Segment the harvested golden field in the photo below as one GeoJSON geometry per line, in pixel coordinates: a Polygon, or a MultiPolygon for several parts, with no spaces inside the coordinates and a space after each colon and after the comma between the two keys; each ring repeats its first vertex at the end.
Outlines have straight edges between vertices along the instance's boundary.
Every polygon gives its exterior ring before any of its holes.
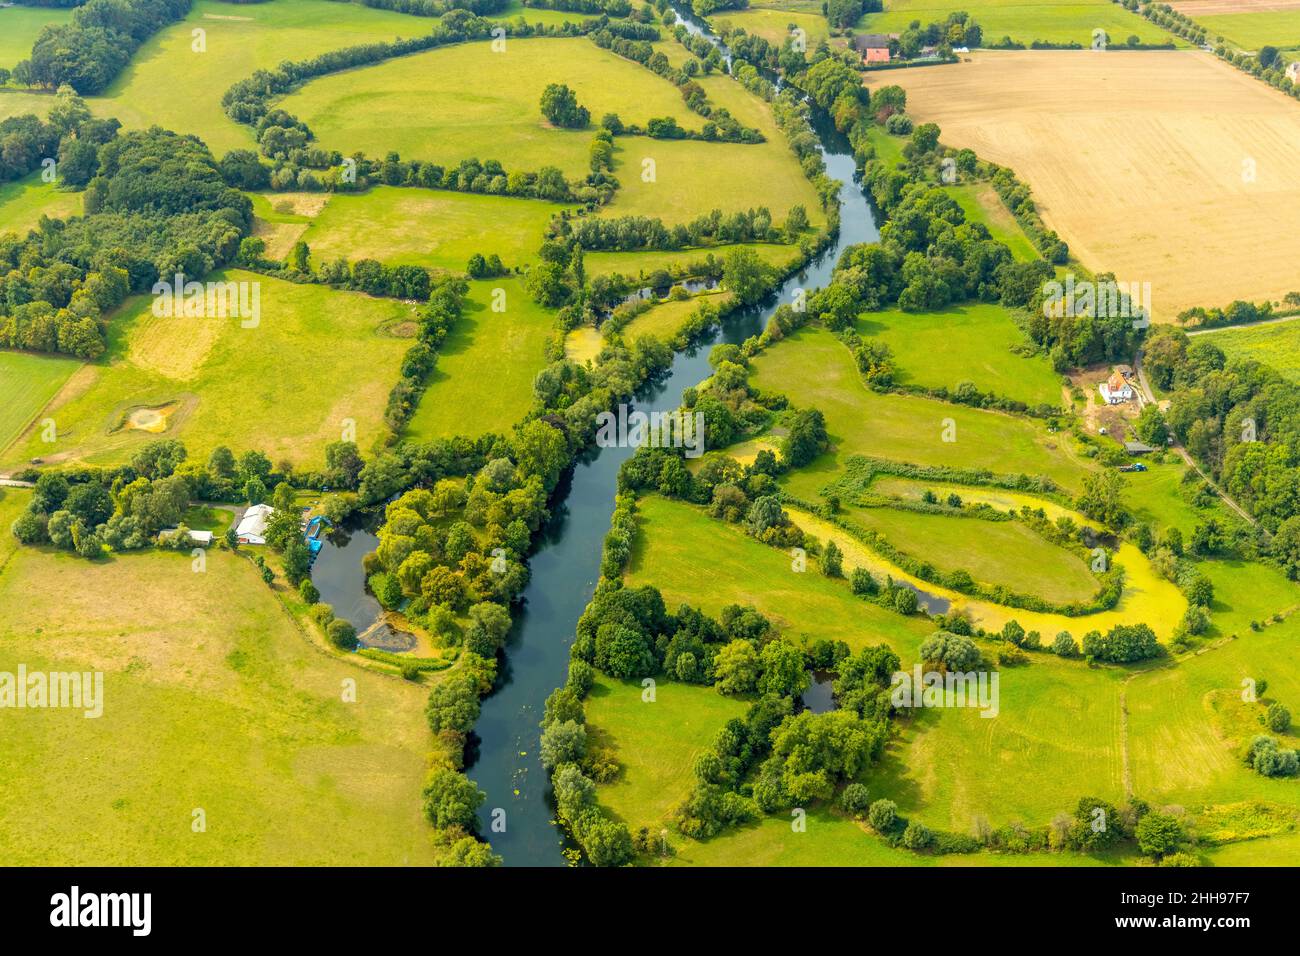
{"type": "Polygon", "coordinates": [[[1223,305],[1234,299],[1277,299],[1300,286],[1296,263],[1300,239],[1291,225],[1300,220],[1300,105],[1206,53],[1184,51],[1111,53],[1075,52],[985,52],[971,55],[970,61],[942,68],[891,72],[887,80],[907,88],[909,110],[921,121],[938,122],[945,145],[972,148],[982,157],[1011,167],[1031,187],[1045,221],[1068,242],[1073,253],[1092,270],[1114,272],[1121,282],[1150,282],[1154,319],[1169,322],[1185,307],[1223,305]]]}

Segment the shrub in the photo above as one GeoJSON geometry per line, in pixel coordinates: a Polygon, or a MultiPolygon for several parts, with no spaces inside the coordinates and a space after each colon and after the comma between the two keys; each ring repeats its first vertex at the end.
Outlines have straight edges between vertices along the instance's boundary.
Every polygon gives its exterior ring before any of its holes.
{"type": "Polygon", "coordinates": [[[886,799],[880,799],[870,804],[868,812],[868,820],[870,824],[879,834],[886,835],[892,833],[898,826],[899,821],[897,806],[893,801],[886,799]]]}
{"type": "Polygon", "coordinates": [[[847,811],[856,815],[867,809],[870,803],[868,790],[865,785],[858,783],[850,783],[844,790],[841,796],[841,805],[847,811]]]}
{"type": "Polygon", "coordinates": [[[903,833],[902,840],[904,846],[913,850],[919,850],[930,846],[934,839],[932,832],[922,823],[914,821],[908,824],[903,833]]]}
{"type": "Polygon", "coordinates": [[[326,634],[330,641],[337,647],[344,650],[354,650],[357,645],[356,629],[346,620],[335,618],[326,627],[326,634]]]}
{"type": "Polygon", "coordinates": [[[1289,710],[1279,703],[1275,702],[1268,706],[1264,719],[1265,725],[1272,731],[1276,733],[1286,733],[1290,728],[1292,720],[1289,710]]]}

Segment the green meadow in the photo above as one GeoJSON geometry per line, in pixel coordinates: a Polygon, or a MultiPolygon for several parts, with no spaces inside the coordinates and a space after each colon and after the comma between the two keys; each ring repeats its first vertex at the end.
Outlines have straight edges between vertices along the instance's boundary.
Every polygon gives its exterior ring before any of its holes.
{"type": "Polygon", "coordinates": [[[1099,590],[1099,584],[1081,557],[1048,542],[1020,521],[989,521],[884,507],[848,506],[846,516],[854,525],[879,534],[899,549],[944,571],[966,570],[979,582],[995,587],[1001,585],[1019,593],[1034,594],[1057,603],[1086,602],[1099,590]]]}
{"type": "Polygon", "coordinates": [[[533,403],[532,383],[537,373],[546,365],[545,347],[554,325],[554,315],[532,301],[519,279],[507,278],[472,282],[467,308],[439,349],[437,365],[404,437],[424,441],[445,436],[505,433],[524,416],[533,403]],[[504,310],[495,312],[493,303],[500,303],[504,310]]]}
{"type": "Polygon", "coordinates": [[[720,308],[724,307],[731,297],[729,292],[699,294],[687,299],[663,301],[637,316],[622,329],[624,340],[630,342],[643,335],[651,335],[666,341],[671,341],[682,326],[686,319],[706,302],[720,308]]]}
{"type": "Polygon", "coordinates": [[[0,184],[0,233],[11,232],[24,236],[37,226],[41,217],[46,216],[55,219],[65,219],[83,214],[83,193],[62,190],[57,184],[43,182],[39,171],[20,180],[0,184]]]}
{"type": "Polygon", "coordinates": [[[759,388],[786,394],[795,406],[822,410],[834,449],[800,473],[814,489],[832,477],[847,456],[855,454],[884,457],[924,465],[942,465],[971,469],[986,468],[999,473],[1025,473],[1050,477],[1071,491],[1080,487],[1083,467],[1066,443],[1069,439],[1049,434],[1042,425],[1026,419],[915,396],[873,393],[863,385],[850,352],[831,332],[807,326],[766,350],[753,361],[752,383],[759,388]]]}
{"type": "MultiPolygon", "coordinates": [[[[1187,467],[1180,458],[1172,457],[1168,463],[1147,462],[1148,471],[1124,474],[1123,502],[1138,521],[1147,523],[1157,530],[1177,528],[1188,541],[1194,527],[1212,518],[1222,521],[1230,519],[1227,510],[1217,502],[1209,508],[1198,509],[1184,496],[1182,478],[1187,467]]],[[[1188,486],[1193,488],[1201,482],[1197,477],[1195,484],[1188,486]]]]}
{"type": "Polygon", "coordinates": [[[709,20],[715,30],[734,28],[743,29],[749,34],[761,37],[778,48],[792,32],[791,27],[802,30],[806,49],[811,53],[820,42],[830,40],[829,24],[822,12],[807,4],[803,10],[790,9],[762,4],[755,4],[744,10],[734,11],[721,11],[710,15],[709,20]]]}
{"type": "Polygon", "coordinates": [[[1221,36],[1242,49],[1256,51],[1262,46],[1269,45],[1288,50],[1300,48],[1300,9],[1269,11],[1264,10],[1230,14],[1197,15],[1194,11],[1188,11],[1188,15],[1207,30],[1211,40],[1221,36]]]}
{"type": "Polygon", "coordinates": [[[0,68],[11,69],[19,62],[29,58],[35,40],[46,25],[61,25],[71,21],[73,10],[47,7],[9,5],[0,9],[0,68]]]}
{"type": "Polygon", "coordinates": [[[1293,381],[1300,381],[1300,325],[1296,319],[1286,321],[1227,329],[1212,333],[1199,340],[1211,342],[1222,350],[1229,360],[1257,361],[1270,366],[1293,381]]]}
{"type": "Polygon", "coordinates": [[[435,858],[417,797],[432,743],[422,712],[427,691],[417,685],[372,673],[316,649],[305,639],[249,561],[221,550],[209,552],[205,573],[193,573],[189,554],[135,552],[94,566],[71,555],[22,548],[0,572],[0,660],[38,670],[102,671],[103,716],[89,720],[79,711],[51,709],[11,716],[0,756],[0,825],[7,863],[14,865],[429,865],[435,858]],[[356,681],[355,703],[341,699],[345,680],[356,681]]]}
{"type": "MultiPolygon", "coordinates": [[[[1264,778],[1244,766],[1242,750],[1255,735],[1266,732],[1259,719],[1265,705],[1242,700],[1244,678],[1264,678],[1269,682],[1264,702],[1279,701],[1294,711],[1300,699],[1300,673],[1293,650],[1300,631],[1300,619],[1293,618],[1180,660],[1177,667],[1160,668],[1138,675],[1126,685],[1134,785],[1137,792],[1162,801],[1190,806],[1258,800],[1300,808],[1300,793],[1293,780],[1264,778]]],[[[1294,731],[1281,735],[1282,745],[1293,748],[1300,745],[1294,731]]]]}
{"type": "Polygon", "coordinates": [[[40,355],[25,352],[0,350],[0,393],[5,397],[0,407],[0,454],[35,419],[79,366],[81,361],[69,357],[40,355]]]}
{"type": "Polygon", "coordinates": [[[198,134],[217,157],[232,149],[255,147],[252,129],[228,118],[221,108],[221,97],[231,85],[258,70],[272,68],[283,61],[307,59],[328,51],[370,42],[383,42],[426,34],[431,26],[425,19],[350,3],[321,0],[276,0],[272,3],[232,4],[215,0],[196,0],[189,16],[148,38],[104,95],[87,100],[97,116],[116,117],[129,129],[159,125],[177,132],[198,134]],[[193,30],[204,30],[205,51],[195,51],[193,30]]]}
{"type": "Polygon", "coordinates": [[[652,584],[661,590],[669,609],[686,602],[716,617],[727,604],[753,604],[793,640],[842,640],[854,648],[886,642],[905,658],[912,654],[932,629],[920,618],[906,618],[852,596],[846,581],[824,578],[811,562],[804,572],[795,572],[790,555],[760,543],[745,534],[740,527],[719,522],[701,510],[679,502],[652,496],[639,502],[638,535],[627,577],[631,584],[652,584]],[[700,588],[701,561],[709,567],[709,586],[700,588]]]}
{"type": "MultiPolygon", "coordinates": [[[[1115,560],[1125,568],[1125,585],[1119,601],[1114,608],[1082,616],[1024,610],[970,597],[961,592],[930,583],[903,570],[865,545],[842,528],[806,511],[794,507],[787,509],[795,525],[823,542],[832,539],[843,552],[845,570],[863,566],[880,581],[888,577],[909,584],[949,603],[951,608],[965,613],[977,627],[999,632],[1008,621],[1015,620],[1028,631],[1036,630],[1048,640],[1064,629],[1078,639],[1089,630],[1105,631],[1116,625],[1142,621],[1150,623],[1158,638],[1166,641],[1172,637],[1175,626],[1187,608],[1187,601],[1175,585],[1158,576],[1148,559],[1134,546],[1126,542],[1121,543],[1115,560]]],[[[916,538],[894,542],[905,550],[917,545],[916,538]]],[[[979,566],[969,569],[975,578],[989,575],[979,566]]]]}
{"type": "Polygon", "coordinates": [[[1018,222],[1002,202],[991,184],[978,182],[947,187],[947,191],[962,208],[968,221],[980,223],[988,229],[993,239],[1007,245],[1016,260],[1028,262],[1041,258],[1018,222]]]}
{"type": "Polygon", "coordinates": [[[1013,349],[1026,347],[1029,342],[1006,308],[993,304],[977,303],[952,307],[941,312],[913,313],[895,309],[861,315],[856,326],[863,336],[886,344],[894,355],[899,384],[953,390],[964,381],[972,383],[982,390],[1034,406],[1041,404],[1059,406],[1062,402],[1061,379],[1044,355],[1017,355],[1013,349]]]}
{"type": "MultiPolygon", "coordinates": [[[[954,11],[967,11],[982,28],[985,44],[993,43],[1006,36],[1027,46],[1034,40],[1056,43],[1076,42],[1086,49],[1091,45],[1094,29],[1105,29],[1113,43],[1121,43],[1133,34],[1146,43],[1173,42],[1176,38],[1139,16],[1108,0],[1041,0],[1032,4],[1019,0],[976,0],[972,3],[937,0],[885,0],[883,12],[866,14],[857,26],[859,30],[883,33],[902,33],[915,19],[924,24],[943,20],[954,11]]],[[[1187,46],[1187,42],[1179,40],[1180,46],[1187,46]]]]}
{"type": "Polygon", "coordinates": [[[603,216],[654,216],[671,225],[689,221],[716,208],[729,213],[767,206],[776,225],[782,225],[791,206],[802,204],[814,228],[826,222],[813,186],[804,178],[799,163],[783,141],[770,139],[762,144],[716,143],[686,140],[662,140],[643,137],[616,138],[614,171],[621,185],[603,216]]]}
{"type": "Polygon", "coordinates": [[[670,681],[658,682],[653,702],[644,701],[640,682],[618,681],[601,674],[590,691],[585,708],[593,746],[613,749],[624,770],[616,781],[599,787],[599,801],[634,831],[643,825],[655,832],[668,824],[673,808],[687,796],[694,782],[691,766],[695,756],[709,748],[718,730],[731,718],[743,718],[751,701],[722,695],[713,688],[670,681]]]}
{"type": "Polygon", "coordinates": [[[606,112],[618,113],[625,123],[643,124],[653,117],[674,116],[682,127],[698,130],[704,120],[687,109],[674,85],[637,64],[602,49],[586,38],[507,39],[504,51],[495,53],[490,42],[478,42],[446,47],[316,79],[286,98],[281,104],[311,126],[322,146],[349,154],[359,150],[376,158],[394,150],[407,159],[427,160],[453,166],[468,157],[499,160],[508,171],[534,171],[545,165],[557,166],[572,178],[585,176],[593,131],[552,128],[540,113],[539,102],[547,83],[566,82],[597,123],[606,112]]]}
{"type": "Polygon", "coordinates": [[[1125,674],[1116,669],[1090,669],[1077,661],[1064,661],[1040,652],[1026,666],[1000,668],[997,716],[983,718],[975,708],[921,709],[900,722],[901,733],[890,745],[880,769],[867,780],[874,796],[896,800],[901,812],[933,826],[968,834],[979,815],[997,827],[1017,820],[1040,827],[1062,812],[1070,812],[1082,796],[1094,796],[1120,803],[1124,795],[1119,694],[1125,674]]]}
{"type": "Polygon", "coordinates": [[[308,244],[318,265],[341,256],[353,261],[367,257],[389,264],[408,264],[463,273],[472,254],[498,254],[508,269],[534,262],[548,222],[563,207],[535,200],[465,193],[379,186],[363,194],[334,193],[300,236],[308,244]]]}
{"type": "Polygon", "coordinates": [[[7,464],[40,456],[48,462],[120,463],[144,442],[164,436],[184,440],[193,455],[204,455],[217,445],[264,451],[275,461],[286,459],[300,465],[320,463],[325,444],[338,438],[351,419],[359,443],[366,447],[379,438],[387,396],[410,342],[387,331],[413,319],[414,308],[399,302],[231,271],[210,276],[213,281],[260,282],[260,322],[244,329],[239,318],[155,317],[150,297],[133,297],[114,315],[109,328],[109,347],[104,357],[86,367],[58,403],[45,411],[57,424],[58,439],[50,445],[32,428],[3,456],[7,464]]]}

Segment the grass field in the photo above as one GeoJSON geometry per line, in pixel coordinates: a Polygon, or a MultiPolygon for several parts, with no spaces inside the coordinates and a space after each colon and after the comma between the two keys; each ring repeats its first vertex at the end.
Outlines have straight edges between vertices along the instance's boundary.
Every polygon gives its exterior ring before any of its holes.
{"type": "Polygon", "coordinates": [[[0,393],[5,399],[0,405],[0,453],[4,450],[42,410],[79,366],[81,361],[68,357],[39,355],[15,351],[0,351],[0,393]]]}
{"type": "Polygon", "coordinates": [[[731,299],[729,292],[703,294],[679,301],[663,301],[636,317],[622,329],[624,340],[630,342],[643,335],[651,335],[670,342],[686,319],[705,302],[721,308],[731,299]]]}
{"type": "Polygon", "coordinates": [[[643,124],[652,117],[674,116],[684,128],[699,129],[704,120],[688,110],[672,84],[638,65],[600,48],[586,38],[534,38],[507,41],[505,52],[494,53],[490,43],[472,43],[439,49],[317,79],[283,100],[283,106],[309,123],[323,146],[349,153],[359,150],[375,158],[395,150],[405,158],[427,160],[453,166],[468,157],[499,160],[508,171],[534,171],[545,165],[559,166],[571,178],[586,175],[593,130],[567,130],[551,127],[540,113],[539,100],[547,83],[566,82],[596,122],[607,112],[617,112],[625,122],[643,124]]]}
{"type": "Polygon", "coordinates": [[[985,226],[994,239],[1007,245],[1016,260],[1028,262],[1041,257],[1021,227],[1003,203],[990,183],[977,183],[954,185],[947,190],[962,208],[968,221],[977,222],[985,226]]]}
{"type": "Polygon", "coordinates": [[[802,203],[814,228],[826,222],[814,189],[804,177],[797,161],[782,139],[771,139],[761,144],[739,144],[624,137],[615,142],[615,172],[621,187],[603,215],[660,217],[667,224],[687,222],[718,207],[726,214],[766,205],[776,225],[782,225],[791,206],[802,203]],[[652,170],[653,178],[647,182],[647,170],[652,170]]]}
{"type": "Polygon", "coordinates": [[[45,25],[63,25],[71,20],[73,11],[68,9],[26,6],[7,6],[0,9],[0,68],[12,69],[19,61],[29,59],[34,42],[45,25]]]}
{"type": "MultiPolygon", "coordinates": [[[[1168,640],[1187,607],[1186,600],[1174,585],[1157,576],[1150,564],[1133,545],[1122,543],[1115,558],[1126,570],[1125,587],[1119,603],[1111,610],[1075,617],[1017,609],[969,597],[959,592],[929,583],[907,573],[870,550],[842,529],[810,513],[796,509],[788,509],[794,523],[821,541],[834,540],[844,553],[844,568],[865,567],[881,580],[888,576],[949,602],[952,608],[964,611],[976,625],[991,631],[1000,630],[1009,620],[1015,620],[1027,630],[1036,630],[1048,640],[1064,629],[1070,631],[1077,641],[1090,629],[1105,631],[1116,625],[1142,621],[1150,623],[1159,638],[1168,640]]],[[[915,539],[896,542],[905,549],[916,544],[915,539]]]]}
{"type": "Polygon", "coordinates": [[[1186,467],[1179,458],[1167,464],[1148,463],[1148,471],[1125,474],[1124,503],[1137,520],[1150,524],[1154,529],[1161,530],[1176,527],[1188,541],[1195,526],[1211,518],[1225,520],[1230,516],[1225,508],[1217,504],[1208,509],[1197,509],[1183,497],[1181,490],[1181,478],[1186,467]]]}
{"type": "Polygon", "coordinates": [[[438,363],[419,406],[404,435],[417,441],[457,435],[478,435],[490,432],[505,433],[524,416],[533,403],[532,382],[545,363],[544,347],[554,325],[554,316],[533,302],[518,279],[505,278],[472,283],[468,307],[439,350],[438,363]],[[498,289],[504,290],[504,312],[492,312],[493,293],[498,289]]]}
{"type": "Polygon", "coordinates": [[[654,702],[643,702],[641,682],[621,682],[602,675],[596,681],[584,705],[593,744],[614,749],[625,770],[615,782],[599,787],[599,801],[633,830],[646,825],[655,833],[668,822],[672,809],[687,796],[694,782],[691,766],[695,757],[710,746],[718,730],[731,718],[743,718],[750,701],[724,696],[711,687],[668,681],[659,682],[654,702]]]}
{"type": "Polygon", "coordinates": [[[1119,694],[1124,674],[1111,670],[1094,670],[1039,653],[1028,666],[1000,669],[998,715],[987,719],[973,709],[922,710],[901,724],[901,737],[891,743],[881,769],[868,782],[874,796],[895,799],[901,811],[930,825],[969,834],[976,815],[984,816],[996,827],[1018,819],[1030,825],[1045,825],[1059,812],[1069,812],[1082,796],[1089,795],[1119,802],[1123,795],[1119,694]]]}
{"type": "Polygon", "coordinates": [[[727,603],[753,604],[795,642],[801,638],[843,640],[853,648],[885,642],[907,659],[932,628],[920,618],[906,618],[852,596],[845,582],[825,578],[812,566],[800,574],[792,569],[790,556],[747,537],[739,527],[718,522],[690,505],[650,496],[641,500],[638,521],[639,531],[627,578],[633,584],[653,584],[661,590],[670,609],[686,602],[716,616],[727,603]],[[706,561],[710,574],[707,588],[701,588],[700,567],[706,561]]]}
{"type": "Polygon", "coordinates": [[[715,30],[731,27],[744,29],[747,33],[764,38],[779,49],[784,41],[791,33],[790,25],[802,31],[806,50],[811,53],[819,43],[829,39],[829,25],[824,15],[816,9],[795,10],[756,4],[745,10],[719,12],[711,15],[708,19],[715,30]]]}
{"type": "Polygon", "coordinates": [[[0,121],[17,115],[34,114],[44,118],[53,102],[53,97],[51,96],[0,88],[0,121]]]}
{"type": "Polygon", "coordinates": [[[1225,304],[1234,299],[1279,299],[1298,285],[1294,268],[1300,237],[1283,235],[1271,242],[1258,242],[1258,222],[1300,219],[1300,167],[1293,161],[1300,144],[1300,115],[1292,100],[1212,57],[1195,52],[1058,53],[985,51],[951,67],[890,72],[888,81],[908,90],[908,108],[917,120],[938,122],[945,145],[972,148],[983,158],[1010,166],[1031,188],[1045,221],[1069,243],[1072,253],[1092,271],[1112,271],[1121,282],[1150,282],[1154,319],[1167,322],[1188,306],[1225,304]]]}
{"type": "MultiPolygon", "coordinates": [[[[379,186],[364,194],[334,193],[314,217],[307,217],[308,224],[300,237],[308,243],[317,264],[342,256],[349,259],[372,258],[388,264],[411,264],[463,273],[471,254],[499,254],[508,268],[534,262],[547,222],[564,207],[539,201],[476,194],[379,186]]],[[[274,194],[266,198],[275,205],[274,194]]]]}
{"type": "Polygon", "coordinates": [[[271,69],[283,61],[308,59],[321,53],[367,42],[383,42],[426,34],[432,25],[424,19],[368,7],[358,3],[338,3],[327,0],[276,0],[272,3],[232,5],[218,0],[197,0],[187,18],[158,32],[141,46],[123,72],[104,94],[88,101],[97,116],[118,118],[128,128],[147,128],[154,123],[178,132],[198,134],[218,157],[230,149],[255,147],[252,128],[235,123],[221,109],[221,97],[232,84],[259,69],[271,69]],[[206,53],[192,50],[192,30],[206,31],[206,53]]]}
{"type": "Polygon", "coordinates": [[[944,20],[950,12],[967,11],[982,28],[984,41],[991,44],[1006,36],[1027,45],[1035,40],[1057,43],[1077,42],[1087,49],[1091,44],[1094,29],[1106,29],[1112,43],[1122,43],[1129,35],[1136,35],[1145,43],[1170,43],[1177,38],[1109,0],[1040,0],[1031,4],[1020,0],[975,0],[971,3],[939,0],[885,0],[883,13],[868,13],[858,24],[858,29],[873,32],[898,33],[907,29],[911,21],[919,20],[923,25],[944,20]]]}
{"type": "Polygon", "coordinates": [[[931,514],[886,507],[848,506],[846,517],[861,528],[877,532],[896,547],[943,570],[965,569],[979,582],[993,586],[1004,585],[1016,592],[1034,594],[1058,603],[1087,602],[1100,586],[1081,558],[1046,541],[1018,520],[996,522],[931,514]]]}
{"type": "Polygon", "coordinates": [[[754,359],[752,382],[757,387],[786,394],[796,406],[822,410],[835,448],[801,473],[816,487],[830,478],[844,457],[853,454],[881,456],[919,464],[940,465],[1049,476],[1070,490],[1079,487],[1084,469],[1062,440],[1040,425],[1020,418],[919,397],[875,394],[863,386],[849,350],[831,333],[821,328],[803,328],[754,359]],[[943,440],[947,421],[953,423],[955,442],[943,440]]]}
{"type": "Polygon", "coordinates": [[[1300,4],[1292,0],[1177,0],[1172,6],[1207,29],[1211,42],[1222,37],[1242,50],[1255,51],[1266,44],[1283,49],[1300,48],[1300,4]]]}
{"type": "Polygon", "coordinates": [[[431,739],[421,714],[427,690],[351,666],[308,645],[249,562],[225,552],[210,552],[205,573],[193,574],[189,555],[155,552],[132,554],[95,566],[68,555],[24,549],[12,558],[0,578],[0,657],[8,671],[22,661],[30,670],[95,670],[104,672],[104,716],[92,720],[70,710],[26,711],[6,719],[11,726],[0,754],[0,841],[6,862],[16,865],[419,865],[433,862],[428,829],[420,814],[419,792],[431,739]],[[341,702],[344,678],[356,681],[356,703],[341,702]],[[196,808],[206,815],[206,833],[191,830],[196,808]]]}
{"type": "Polygon", "coordinates": [[[42,182],[38,172],[22,179],[0,185],[0,233],[12,231],[22,237],[37,226],[42,214],[58,220],[83,214],[83,193],[62,190],[55,184],[42,182]]]}
{"type": "Polygon", "coordinates": [[[1200,341],[1209,341],[1223,350],[1229,360],[1254,360],[1270,366],[1293,381],[1300,381],[1300,319],[1256,326],[1246,326],[1216,331],[1200,341]]]}
{"type": "Polygon", "coordinates": [[[1007,310],[994,304],[974,303],[934,313],[908,313],[895,309],[861,316],[856,325],[862,336],[885,343],[893,352],[899,384],[954,390],[963,382],[973,382],[980,390],[1033,405],[1061,405],[1061,380],[1044,356],[1024,357],[1013,353],[1012,348],[1025,345],[1028,341],[1007,310]]]}
{"type": "Polygon", "coordinates": [[[132,298],[111,321],[107,356],[75,373],[46,412],[56,422],[59,438],[52,446],[31,429],[3,455],[8,464],[38,456],[51,463],[73,461],[118,462],[146,441],[163,436],[183,440],[193,455],[204,455],[217,445],[264,451],[274,460],[321,464],[324,444],[339,437],[348,418],[355,422],[358,442],[366,448],[379,437],[383,409],[409,341],[379,333],[382,325],[411,320],[413,308],[396,302],[232,271],[210,277],[215,281],[260,281],[261,322],[254,328],[242,328],[238,318],[155,318],[148,297],[132,298]],[[163,431],[122,427],[128,413],[153,408],[168,416],[163,431]]]}
{"type": "MultiPolygon", "coordinates": [[[[1237,749],[1264,729],[1257,719],[1263,707],[1241,701],[1242,679],[1265,677],[1270,685],[1264,699],[1281,701],[1290,708],[1300,699],[1300,677],[1293,652],[1300,622],[1292,619],[1258,633],[1246,633],[1236,640],[1182,661],[1177,668],[1162,668],[1133,678],[1127,689],[1135,788],[1146,796],[1183,804],[1230,803],[1253,798],[1300,807],[1300,792],[1286,780],[1269,780],[1245,768],[1237,749]]],[[[1293,736],[1282,735],[1285,746],[1296,747],[1300,742],[1293,736]]]]}

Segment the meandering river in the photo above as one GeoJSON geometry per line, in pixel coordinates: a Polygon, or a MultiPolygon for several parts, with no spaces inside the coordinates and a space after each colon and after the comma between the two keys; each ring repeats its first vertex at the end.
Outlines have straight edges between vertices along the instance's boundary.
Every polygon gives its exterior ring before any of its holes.
{"type": "MultiPolygon", "coordinates": [[[[523,595],[523,608],[505,648],[506,664],[496,690],[485,700],[476,730],[477,746],[467,773],[488,795],[481,813],[481,831],[508,866],[564,866],[565,835],[554,818],[548,779],[539,759],[540,722],[546,697],[566,680],[569,650],[577,623],[597,584],[603,539],[612,516],[618,470],[635,449],[598,448],[578,464],[557,492],[551,520],[531,561],[532,577],[523,595]],[[501,815],[504,810],[504,832],[492,825],[501,815]]],[[[841,225],[837,239],[820,257],[787,281],[758,308],[732,313],[718,329],[696,347],[677,356],[665,377],[642,390],[634,400],[639,411],[672,411],[678,407],[683,390],[710,375],[707,357],[713,344],[738,343],[761,331],[778,304],[791,302],[796,289],[812,290],[828,283],[833,266],[845,246],[879,239],[873,213],[854,177],[855,165],[849,146],[822,116],[816,124],[828,173],[843,184],[839,197],[841,225]]],[[[692,32],[708,33],[703,22],[683,16],[692,32]]]]}

